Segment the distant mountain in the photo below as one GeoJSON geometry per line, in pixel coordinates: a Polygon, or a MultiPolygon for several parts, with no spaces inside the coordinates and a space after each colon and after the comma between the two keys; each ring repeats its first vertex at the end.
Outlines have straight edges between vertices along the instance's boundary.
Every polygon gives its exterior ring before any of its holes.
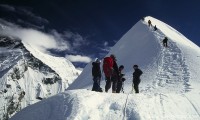
{"type": "MultiPolygon", "coordinates": [[[[194,120],[200,119],[200,86],[200,48],[170,26],[152,17],[145,17],[145,19],[138,22],[115,44],[107,56],[111,54],[115,54],[118,65],[122,65],[126,66],[124,71],[126,80],[124,83],[124,93],[117,94],[110,93],[110,89],[108,93],[91,92],[93,82],[91,73],[92,63],[89,63],[78,78],[70,85],[65,93],[62,93],[27,107],[12,117],[11,120],[53,120],[57,119],[62,120],[88,120],[86,119],[95,120],[147,120],[151,119],[156,120],[171,119],[169,120],[186,119],[194,120]],[[139,87],[140,93],[136,95],[132,89],[133,67],[136,63],[143,72],[143,73],[139,87]],[[164,47],[162,43],[163,38],[168,37],[168,47],[164,47]],[[153,26],[149,27],[147,23],[148,20],[151,20],[153,26]],[[158,30],[154,31],[153,25],[157,26],[158,30]]],[[[100,86],[104,88],[105,85],[104,74],[100,86]]]]}
{"type": "Polygon", "coordinates": [[[56,94],[64,91],[73,81],[80,73],[80,71],[75,69],[71,62],[63,58],[56,57],[45,54],[35,49],[30,45],[10,36],[0,36],[0,116],[1,120],[5,120],[9,118],[16,113],[22,109],[43,99],[45,99],[56,94]]]}

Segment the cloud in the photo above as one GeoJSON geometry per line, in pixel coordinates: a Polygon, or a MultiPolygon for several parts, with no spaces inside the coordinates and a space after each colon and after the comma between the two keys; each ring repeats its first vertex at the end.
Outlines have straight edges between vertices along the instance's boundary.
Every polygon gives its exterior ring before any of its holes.
{"type": "MultiPolygon", "coordinates": [[[[3,35],[16,37],[20,39],[24,42],[27,43],[36,49],[42,52],[48,54],[52,54],[48,51],[51,49],[56,50],[56,53],[62,52],[63,55],[63,53],[78,54],[76,53],[81,54],[83,53],[78,53],[78,51],[84,52],[81,49],[84,47],[89,45],[90,43],[87,39],[78,33],[69,31],[69,30],[60,33],[56,30],[55,29],[51,30],[48,29],[48,33],[45,33],[40,30],[45,30],[45,24],[48,24],[49,22],[48,20],[37,15],[32,12],[32,8],[23,7],[7,5],[8,4],[1,4],[0,7],[5,13],[6,15],[7,13],[11,16],[13,16],[13,21],[6,17],[5,18],[5,19],[9,19],[10,22],[5,21],[7,20],[0,19],[0,34],[3,35]],[[26,26],[26,28],[22,27],[20,26],[26,26]]],[[[68,59],[72,62],[85,63],[89,63],[91,60],[91,58],[86,56],[78,55],[66,55],[67,60],[68,59]]]]}
{"type": "Polygon", "coordinates": [[[105,48],[106,47],[108,46],[108,42],[106,40],[104,43],[105,48]]]}
{"type": "Polygon", "coordinates": [[[72,62],[77,62],[88,63],[92,61],[92,59],[90,57],[78,55],[66,55],[65,57],[72,62]]]}
{"type": "Polygon", "coordinates": [[[0,4],[0,7],[8,11],[10,11],[14,12],[15,10],[16,9],[12,6],[5,4],[0,4]]]}
{"type": "MultiPolygon", "coordinates": [[[[6,26],[10,26],[10,28],[15,28],[15,30],[14,29],[6,30],[7,32],[4,31],[4,33],[8,33],[7,34],[16,36],[20,38],[26,39],[25,42],[28,39],[30,39],[29,43],[36,45],[38,48],[42,49],[42,47],[38,47],[39,46],[43,46],[45,45],[41,45],[37,42],[40,42],[41,44],[41,40],[36,39],[37,36],[44,40],[42,41],[47,41],[47,39],[49,39],[48,43],[44,43],[47,44],[45,47],[48,49],[67,50],[67,53],[75,54],[76,53],[79,51],[83,52],[81,49],[84,47],[89,45],[90,43],[87,39],[78,33],[69,31],[64,31],[59,33],[58,31],[54,30],[48,30],[49,33],[44,33],[39,31],[44,30],[46,30],[44,25],[50,22],[46,19],[34,14],[32,11],[32,8],[7,5],[8,4],[2,4],[4,5],[0,5],[0,9],[1,7],[4,11],[8,11],[8,13],[11,17],[14,13],[14,21],[8,22],[7,21],[6,26]],[[25,26],[28,28],[32,28],[33,29],[28,29],[22,28],[18,25],[25,26]],[[25,36],[25,33],[26,34],[32,37],[28,38],[28,36],[25,36]],[[16,33],[12,33],[14,30],[14,32],[17,31],[16,33]],[[34,42],[31,41],[35,38],[34,42]],[[10,24],[15,24],[13,25],[8,25],[10,24]],[[47,36],[49,37],[44,37],[47,36]],[[56,40],[51,40],[54,39],[56,40]]],[[[7,19],[6,16],[5,19],[7,19]]]]}
{"type": "Polygon", "coordinates": [[[62,42],[62,41],[60,42],[59,40],[55,39],[56,37],[52,35],[45,33],[35,30],[31,29],[21,29],[14,35],[20,38],[27,43],[28,43],[36,47],[38,48],[36,49],[39,49],[44,52],[49,49],[54,49],[58,51],[63,51],[67,49],[69,49],[66,43],[62,42]]]}
{"type": "MultiPolygon", "coordinates": [[[[34,22],[35,23],[39,25],[48,24],[49,22],[48,20],[37,15],[34,14],[34,12],[33,14],[31,10],[27,10],[26,8],[22,7],[18,7],[5,4],[1,4],[0,7],[1,8],[5,11],[8,11],[8,15],[10,13],[14,13],[16,15],[21,15],[17,17],[19,17],[24,16],[21,18],[27,17],[25,18],[29,19],[29,22],[34,22]]],[[[27,23],[28,23],[28,22],[24,22],[27,23]]]]}
{"type": "Polygon", "coordinates": [[[22,8],[18,8],[18,10],[16,12],[27,16],[31,18],[30,19],[38,23],[43,23],[47,24],[50,22],[46,19],[36,15],[30,11],[26,9],[22,8]]]}
{"type": "MultiPolygon", "coordinates": [[[[0,23],[1,29],[0,28],[0,33],[1,35],[12,36],[19,38],[23,41],[29,44],[39,50],[47,54],[49,49],[53,49],[59,51],[63,51],[69,49],[70,49],[68,43],[66,42],[58,36],[42,32],[37,30],[31,29],[25,29],[18,26],[12,23],[11,23],[4,21],[3,24],[0,23]]],[[[0,20],[0,22],[3,21],[4,20],[0,20]]]]}
{"type": "Polygon", "coordinates": [[[110,46],[109,45],[108,41],[105,41],[102,46],[103,47],[98,47],[101,51],[105,52],[109,52],[110,51],[112,47],[110,46]]]}
{"type": "Polygon", "coordinates": [[[25,25],[23,26],[27,26],[31,28],[37,29],[40,30],[38,29],[43,30],[44,30],[45,26],[43,25],[36,25],[29,22],[25,21],[21,19],[17,19],[17,23],[20,24],[25,25]]]}
{"type": "Polygon", "coordinates": [[[72,47],[76,48],[84,45],[88,45],[89,43],[90,42],[86,42],[88,41],[80,35],[81,34],[70,32],[72,31],[66,31],[65,30],[64,35],[66,38],[67,39],[72,41],[71,46],[72,44],[72,47]]]}
{"type": "MultiPolygon", "coordinates": [[[[86,41],[80,34],[71,32],[69,31],[65,31],[64,33],[60,33],[58,32],[54,29],[49,32],[50,33],[45,33],[38,30],[29,28],[30,29],[20,27],[20,26],[10,22],[8,22],[2,19],[0,19],[0,33],[1,35],[12,36],[19,38],[23,41],[29,44],[35,48],[36,49],[40,50],[41,52],[49,54],[49,49],[51,49],[55,50],[59,52],[63,51],[67,51],[69,53],[76,53],[76,50],[81,48],[80,47],[80,46],[84,46],[87,42],[86,41]]],[[[78,55],[74,57],[70,56],[70,59],[73,61],[87,63],[92,60],[88,57],[78,55]],[[80,58],[80,60],[75,60],[75,58],[80,58]]]]}
{"type": "Polygon", "coordinates": [[[19,26],[13,23],[9,22],[6,21],[0,18],[0,25],[1,29],[5,29],[9,27],[10,28],[15,28],[19,27],[19,26]]]}
{"type": "Polygon", "coordinates": [[[71,48],[71,47],[70,43],[66,40],[65,39],[62,34],[57,32],[56,30],[52,30],[51,33],[57,41],[59,41],[57,44],[59,45],[59,49],[63,50],[67,50],[65,49],[70,50],[71,48]]]}

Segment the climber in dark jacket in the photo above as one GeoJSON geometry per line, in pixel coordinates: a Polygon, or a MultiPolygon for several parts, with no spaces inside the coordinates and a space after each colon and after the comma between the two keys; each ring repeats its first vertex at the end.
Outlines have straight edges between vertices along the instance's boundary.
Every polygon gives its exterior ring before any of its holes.
{"type": "Polygon", "coordinates": [[[135,93],[139,93],[139,84],[141,80],[140,77],[143,73],[138,67],[138,65],[134,65],[133,67],[135,71],[133,73],[133,83],[135,91],[135,93]]]}
{"type": "Polygon", "coordinates": [[[101,74],[100,64],[100,60],[98,59],[96,59],[95,62],[92,63],[93,67],[92,66],[92,70],[93,82],[94,80],[92,91],[95,91],[102,92],[102,90],[100,86],[101,74]]]}
{"type": "Polygon", "coordinates": [[[168,47],[167,41],[168,43],[168,38],[166,36],[163,40],[163,45],[164,47],[168,47]]]}
{"type": "Polygon", "coordinates": [[[124,67],[122,64],[119,68],[119,77],[117,82],[117,86],[116,93],[120,93],[120,92],[122,88],[123,83],[125,80],[125,78],[123,78],[124,74],[122,74],[122,69],[123,71],[124,67]]]}
{"type": "Polygon", "coordinates": [[[148,20],[148,23],[149,27],[153,27],[152,26],[151,20],[148,20]]]}
{"type": "Polygon", "coordinates": [[[154,29],[155,32],[158,28],[157,28],[155,24],[154,29]]]}

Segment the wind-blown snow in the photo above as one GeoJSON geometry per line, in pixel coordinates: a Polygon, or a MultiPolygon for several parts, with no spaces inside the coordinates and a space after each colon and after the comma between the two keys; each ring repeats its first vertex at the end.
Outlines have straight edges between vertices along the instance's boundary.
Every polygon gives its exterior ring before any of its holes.
{"type": "MultiPolygon", "coordinates": [[[[92,85],[93,83],[91,73],[91,62],[87,65],[80,76],[70,86],[66,92],[55,96],[28,107],[15,115],[11,120],[25,120],[29,119],[40,120],[53,120],[57,119],[62,120],[66,119],[75,120],[125,120],[123,119],[131,120],[140,119],[148,120],[175,119],[180,119],[195,120],[200,119],[200,101],[199,103],[200,95],[199,89],[200,83],[200,48],[170,26],[152,17],[146,17],[144,21],[140,21],[129,30],[116,44],[111,50],[108,55],[115,54],[117,58],[118,65],[124,65],[125,69],[124,71],[126,80],[124,84],[124,89],[125,93],[116,94],[110,93],[100,93],[91,91],[92,85]],[[140,94],[134,94],[132,90],[132,74],[133,70],[132,66],[137,63],[143,72],[141,79],[142,80],[139,87],[140,91],[140,94]],[[169,47],[165,49],[162,45],[162,41],[166,35],[169,40],[169,47]],[[147,26],[147,22],[150,18],[152,24],[157,26],[159,30],[155,31],[147,26]]],[[[104,89],[105,83],[103,79],[100,86],[104,89]]]]}

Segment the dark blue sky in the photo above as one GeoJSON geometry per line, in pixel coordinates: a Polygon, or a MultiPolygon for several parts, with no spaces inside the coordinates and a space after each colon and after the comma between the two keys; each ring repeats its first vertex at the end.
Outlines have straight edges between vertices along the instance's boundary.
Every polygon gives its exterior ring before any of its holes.
{"type": "MultiPolygon", "coordinates": [[[[65,31],[71,31],[79,34],[83,37],[89,41],[89,45],[83,45],[76,49],[76,52],[80,54],[87,55],[93,58],[96,57],[102,57],[107,53],[102,51],[99,48],[106,41],[108,41],[108,46],[113,46],[115,42],[119,40],[130,28],[144,16],[151,16],[160,20],[168,24],[180,32],[199,46],[200,46],[199,36],[200,32],[200,0],[134,0],[31,0],[1,0],[0,3],[6,5],[10,5],[18,8],[22,8],[30,11],[34,14],[44,19],[39,22],[33,19],[23,15],[18,12],[18,14],[14,13],[9,13],[7,11],[0,9],[0,17],[13,22],[18,18],[31,23],[37,26],[45,26],[41,28],[37,28],[45,32],[49,32],[49,30],[54,29],[60,33],[62,33],[65,31]]],[[[59,54],[65,54],[64,52],[59,54]]]]}

